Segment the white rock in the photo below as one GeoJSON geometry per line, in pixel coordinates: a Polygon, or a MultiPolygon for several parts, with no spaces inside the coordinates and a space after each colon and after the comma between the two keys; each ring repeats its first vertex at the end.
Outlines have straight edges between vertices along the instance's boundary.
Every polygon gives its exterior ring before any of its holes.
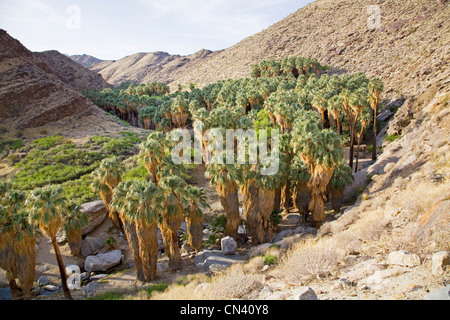
{"type": "Polygon", "coordinates": [[[407,251],[403,250],[392,252],[391,252],[388,257],[388,263],[392,265],[397,265],[410,267],[419,266],[421,265],[421,261],[420,257],[416,254],[412,254],[407,251]]]}
{"type": "Polygon", "coordinates": [[[221,239],[221,243],[222,253],[225,255],[233,255],[236,253],[237,245],[236,241],[231,237],[226,237],[221,239]]]}
{"type": "Polygon", "coordinates": [[[66,268],[66,272],[68,276],[75,274],[81,274],[81,270],[79,266],[77,265],[67,265],[66,268]]]}

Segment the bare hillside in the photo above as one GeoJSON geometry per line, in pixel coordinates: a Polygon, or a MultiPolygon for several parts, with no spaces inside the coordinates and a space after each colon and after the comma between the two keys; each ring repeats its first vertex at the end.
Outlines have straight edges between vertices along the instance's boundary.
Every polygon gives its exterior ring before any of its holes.
{"type": "Polygon", "coordinates": [[[433,82],[442,80],[442,72],[447,69],[450,58],[450,10],[448,1],[404,0],[371,1],[367,0],[318,0],[304,7],[265,30],[240,42],[234,46],[210,56],[195,68],[191,68],[177,78],[173,84],[197,83],[203,86],[221,79],[244,77],[250,76],[250,66],[266,59],[280,59],[295,55],[316,58],[322,63],[330,66],[334,72],[364,72],[369,76],[379,76],[386,82],[388,96],[409,96],[426,88],[433,82]],[[370,23],[375,16],[373,10],[368,14],[368,7],[376,4],[380,14],[380,29],[371,29],[370,23]]]}
{"type": "Polygon", "coordinates": [[[92,69],[93,68],[99,64],[105,60],[102,60],[89,55],[84,54],[82,55],[72,55],[68,57],[72,59],[72,60],[80,64],[84,67],[88,69],[92,69]]]}
{"type": "Polygon", "coordinates": [[[0,121],[10,135],[16,134],[26,138],[33,138],[41,132],[56,133],[74,137],[91,136],[97,134],[112,134],[123,129],[121,125],[117,123],[71,86],[60,80],[55,71],[49,65],[26,48],[17,40],[13,38],[4,30],[0,30],[0,121]]]}
{"type": "Polygon", "coordinates": [[[84,67],[70,58],[62,54],[55,50],[50,51],[40,52],[33,53],[38,57],[46,62],[56,76],[62,81],[77,90],[92,89],[96,88],[101,89],[110,87],[110,85],[98,74],[84,67]]]}
{"type": "Polygon", "coordinates": [[[92,70],[100,73],[107,82],[115,85],[125,81],[129,81],[137,83],[143,83],[156,81],[170,83],[184,74],[202,64],[204,60],[218,53],[207,50],[202,50],[189,56],[171,55],[165,52],[139,53],[126,57],[116,61],[105,61],[94,67],[92,70]]]}

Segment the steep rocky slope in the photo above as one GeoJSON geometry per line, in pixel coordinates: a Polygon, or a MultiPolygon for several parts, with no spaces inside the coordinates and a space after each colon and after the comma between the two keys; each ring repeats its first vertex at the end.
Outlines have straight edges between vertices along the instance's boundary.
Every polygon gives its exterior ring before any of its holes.
{"type": "Polygon", "coordinates": [[[118,84],[122,82],[127,81],[142,83],[157,81],[161,82],[170,83],[190,70],[202,64],[204,60],[218,53],[206,50],[202,50],[187,56],[171,55],[165,52],[139,53],[126,57],[116,61],[105,61],[94,67],[92,70],[100,73],[106,81],[112,84],[118,84]]]}
{"type": "Polygon", "coordinates": [[[77,90],[92,89],[96,88],[101,89],[110,87],[110,85],[98,74],[84,67],[70,58],[62,54],[55,50],[51,50],[53,51],[37,52],[33,53],[39,58],[46,62],[56,76],[62,81],[77,90]]]}
{"type": "Polygon", "coordinates": [[[72,55],[68,57],[72,59],[72,60],[80,64],[84,67],[88,69],[92,69],[93,68],[105,60],[102,60],[92,56],[84,54],[81,55],[72,55]]]}
{"type": "Polygon", "coordinates": [[[0,118],[3,130],[7,130],[7,135],[18,135],[25,138],[35,136],[44,129],[50,133],[54,132],[73,137],[85,136],[120,131],[123,127],[70,86],[61,81],[50,66],[26,48],[17,40],[13,38],[4,30],[0,30],[0,118]]]}

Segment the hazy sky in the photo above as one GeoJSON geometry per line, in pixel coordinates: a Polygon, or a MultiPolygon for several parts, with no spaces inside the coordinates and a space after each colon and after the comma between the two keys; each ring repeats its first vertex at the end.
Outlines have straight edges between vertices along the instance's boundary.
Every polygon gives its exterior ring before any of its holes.
{"type": "Polygon", "coordinates": [[[304,6],[313,0],[133,0],[127,1],[109,0],[79,0],[0,0],[0,27],[6,31],[32,51],[41,51],[54,49],[66,54],[79,54],[86,53],[102,59],[118,59],[137,52],[165,51],[174,54],[188,55],[202,49],[218,50],[226,48],[268,27],[304,6]]]}

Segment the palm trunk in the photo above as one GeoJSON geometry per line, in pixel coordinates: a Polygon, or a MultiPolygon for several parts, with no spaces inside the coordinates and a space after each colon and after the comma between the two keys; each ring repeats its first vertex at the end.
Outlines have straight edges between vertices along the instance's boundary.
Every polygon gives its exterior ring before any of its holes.
{"type": "Polygon", "coordinates": [[[233,188],[226,189],[226,187],[223,191],[219,191],[219,198],[227,217],[226,229],[225,232],[227,236],[233,237],[237,242],[238,236],[238,229],[240,225],[239,207],[238,190],[233,188]]]}
{"type": "Polygon", "coordinates": [[[288,214],[293,204],[292,202],[291,187],[291,182],[289,178],[287,178],[285,186],[282,188],[281,193],[281,207],[283,208],[283,212],[284,214],[288,214]]]}
{"type": "Polygon", "coordinates": [[[277,189],[275,192],[274,208],[273,209],[274,212],[279,212],[281,209],[281,189],[277,189]]]}
{"type": "Polygon", "coordinates": [[[181,256],[179,248],[178,234],[177,233],[181,226],[182,218],[182,213],[180,212],[179,214],[164,218],[163,221],[162,232],[166,249],[169,259],[169,269],[173,271],[181,269],[181,256]]]}
{"type": "Polygon", "coordinates": [[[312,219],[315,223],[316,227],[320,226],[321,222],[325,219],[324,198],[328,185],[333,175],[334,169],[328,169],[319,166],[315,168],[311,168],[311,178],[308,184],[308,187],[311,191],[311,201],[309,205],[309,210],[312,214],[312,219]]]}
{"type": "Polygon", "coordinates": [[[354,158],[354,150],[355,136],[355,132],[357,121],[359,116],[357,115],[353,123],[350,124],[350,132],[351,138],[350,145],[349,164],[349,165],[353,170],[354,158]]]}
{"type": "Polygon", "coordinates": [[[14,249],[14,240],[15,236],[13,232],[2,230],[0,230],[0,267],[6,271],[13,301],[19,297],[19,290],[16,281],[17,266],[15,258],[14,249]]]}
{"type": "Polygon", "coordinates": [[[66,300],[73,300],[73,298],[69,289],[67,285],[67,275],[65,269],[64,263],[62,257],[56,238],[56,236],[52,236],[51,239],[58,265],[61,277],[61,280],[63,292],[66,300]]]}
{"type": "Polygon", "coordinates": [[[337,127],[337,131],[338,135],[342,135],[342,125],[340,120],[340,116],[337,116],[336,119],[337,127]]]}
{"type": "Polygon", "coordinates": [[[293,198],[295,202],[296,208],[301,215],[302,215],[305,219],[307,215],[309,211],[308,212],[309,205],[311,201],[311,192],[309,188],[308,187],[307,182],[303,182],[305,183],[297,183],[296,187],[295,188],[295,192],[293,198]]]}
{"type": "Polygon", "coordinates": [[[82,241],[82,228],[78,228],[80,229],[74,230],[71,229],[67,230],[66,235],[71,253],[72,256],[76,256],[80,254],[81,253],[82,241]]]}
{"type": "Polygon", "coordinates": [[[31,299],[31,291],[33,287],[34,283],[35,275],[36,245],[36,241],[34,237],[27,234],[23,232],[21,240],[16,240],[14,246],[15,256],[17,263],[17,274],[22,292],[23,299],[31,299]]]}
{"type": "Polygon", "coordinates": [[[142,261],[140,256],[140,252],[139,241],[137,234],[136,225],[134,222],[129,222],[125,220],[124,223],[125,234],[129,245],[132,256],[134,261],[137,279],[145,283],[145,279],[142,266],[142,261]]]}
{"type": "Polygon", "coordinates": [[[150,223],[141,223],[137,225],[137,235],[139,239],[139,255],[141,259],[142,263],[142,270],[143,274],[144,282],[149,282],[155,279],[156,275],[157,266],[158,250],[157,227],[156,222],[150,223]]]}
{"type": "Polygon", "coordinates": [[[378,136],[377,129],[377,121],[378,105],[378,101],[375,103],[377,103],[374,109],[374,119],[373,138],[373,146],[372,155],[372,159],[374,162],[377,158],[377,134],[378,136]]]}
{"type": "Polygon", "coordinates": [[[258,243],[267,243],[272,241],[271,226],[270,220],[274,205],[275,195],[275,190],[265,189],[258,189],[258,203],[259,213],[258,220],[259,224],[257,229],[258,243]]]}
{"type": "Polygon", "coordinates": [[[258,244],[258,235],[257,231],[259,222],[258,215],[259,215],[258,200],[258,190],[254,184],[254,182],[245,188],[244,192],[244,217],[246,224],[247,235],[251,238],[252,243],[258,244]]]}
{"type": "Polygon", "coordinates": [[[196,250],[197,254],[201,250],[202,246],[203,238],[203,216],[194,209],[193,208],[186,218],[187,227],[187,231],[189,238],[188,242],[190,247],[196,250]]]}
{"type": "Polygon", "coordinates": [[[340,211],[342,207],[343,201],[344,192],[345,188],[338,189],[332,188],[331,189],[331,205],[333,209],[335,212],[339,212],[340,211]]]}
{"type": "Polygon", "coordinates": [[[355,173],[359,172],[358,171],[359,158],[360,146],[362,142],[363,134],[365,128],[362,126],[360,134],[358,141],[358,145],[357,149],[356,158],[355,173]]]}
{"type": "Polygon", "coordinates": [[[328,111],[326,108],[325,110],[321,112],[322,117],[322,121],[323,129],[329,129],[330,127],[328,112],[328,111]]]}

